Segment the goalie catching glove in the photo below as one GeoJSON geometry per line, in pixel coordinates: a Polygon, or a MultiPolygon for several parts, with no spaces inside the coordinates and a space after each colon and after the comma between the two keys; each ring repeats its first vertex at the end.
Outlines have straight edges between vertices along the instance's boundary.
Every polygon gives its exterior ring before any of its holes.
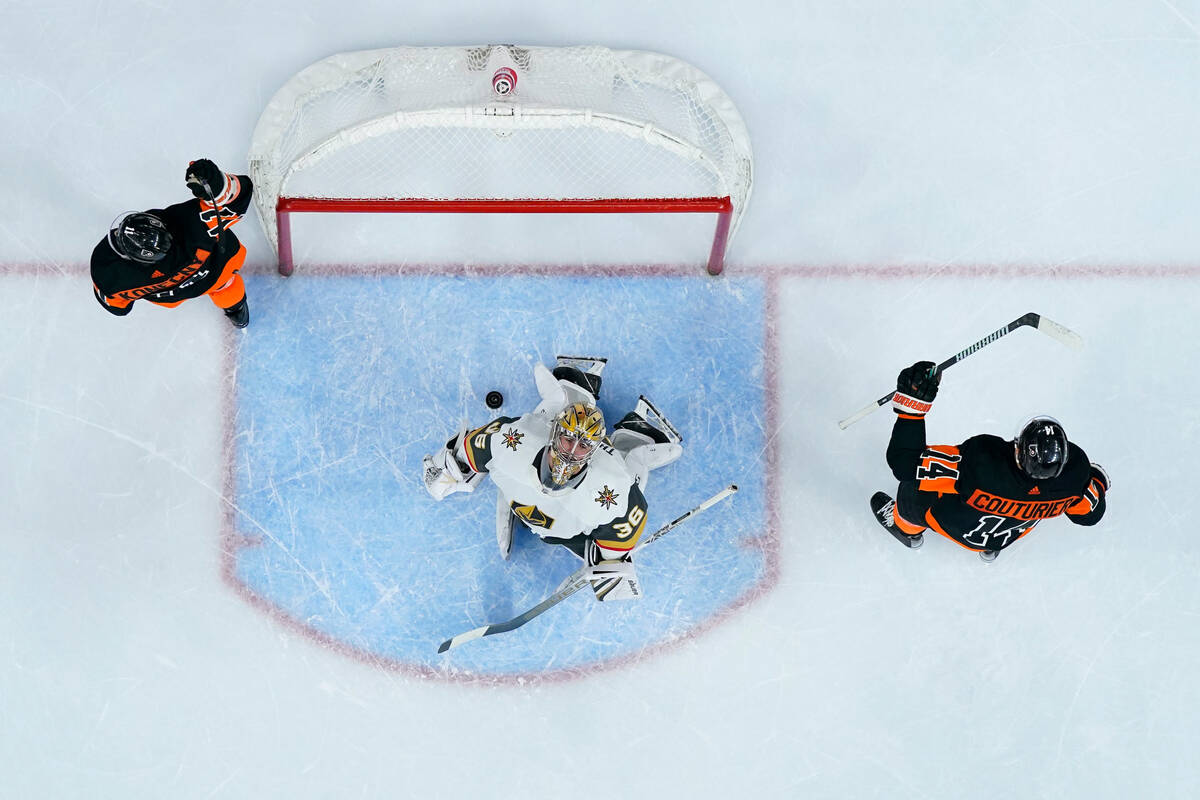
{"type": "Polygon", "coordinates": [[[597,601],[616,600],[632,600],[641,598],[641,591],[633,562],[629,555],[616,559],[606,559],[603,549],[593,541],[589,541],[585,549],[585,577],[590,582],[597,601]]]}
{"type": "Polygon", "coordinates": [[[930,361],[921,361],[900,371],[897,380],[897,389],[892,398],[891,402],[893,409],[897,414],[914,417],[923,417],[929,411],[936,396],[942,373],[930,374],[936,365],[930,361]]]}
{"type": "Polygon", "coordinates": [[[432,455],[426,455],[423,459],[423,481],[426,489],[435,500],[440,501],[449,495],[458,492],[473,492],[477,485],[484,477],[484,473],[477,473],[459,459],[457,454],[461,449],[463,439],[467,432],[465,428],[449,441],[444,449],[432,455]]]}

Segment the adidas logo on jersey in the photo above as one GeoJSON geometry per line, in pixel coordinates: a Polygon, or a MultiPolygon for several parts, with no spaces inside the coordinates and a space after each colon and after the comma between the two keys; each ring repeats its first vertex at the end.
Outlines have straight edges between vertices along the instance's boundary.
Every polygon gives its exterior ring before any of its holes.
{"type": "Polygon", "coordinates": [[[1030,495],[1039,495],[1040,491],[1039,487],[1035,486],[1027,493],[1030,495]]]}

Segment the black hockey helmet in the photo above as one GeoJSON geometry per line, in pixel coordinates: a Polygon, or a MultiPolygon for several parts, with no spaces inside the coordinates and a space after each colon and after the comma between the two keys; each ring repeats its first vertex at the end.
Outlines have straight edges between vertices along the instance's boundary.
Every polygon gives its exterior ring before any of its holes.
{"type": "Polygon", "coordinates": [[[1014,441],[1015,456],[1018,467],[1027,476],[1036,480],[1045,480],[1057,477],[1064,471],[1068,458],[1068,439],[1060,422],[1050,416],[1037,416],[1024,423],[1014,441]]]}
{"type": "Polygon", "coordinates": [[[115,219],[109,231],[108,240],[113,250],[124,259],[146,264],[152,264],[162,260],[166,255],[172,244],[172,238],[163,220],[152,214],[144,212],[126,212],[115,219]]]}

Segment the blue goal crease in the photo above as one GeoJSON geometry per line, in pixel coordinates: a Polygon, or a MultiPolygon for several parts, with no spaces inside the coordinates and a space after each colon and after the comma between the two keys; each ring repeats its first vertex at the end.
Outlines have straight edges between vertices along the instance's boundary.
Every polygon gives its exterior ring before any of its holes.
{"type": "Polygon", "coordinates": [[[249,276],[246,283],[256,314],[237,351],[234,463],[235,535],[264,545],[238,551],[235,577],[283,613],[323,635],[399,663],[505,676],[568,669],[625,657],[686,634],[740,601],[767,577],[766,550],[742,546],[747,537],[766,536],[763,452],[765,444],[764,283],[760,278],[647,277],[639,278],[402,276],[327,278],[249,276]],[[608,356],[599,403],[611,427],[644,393],[670,418],[685,438],[682,459],[649,475],[649,532],[734,482],[739,494],[680,526],[637,557],[645,597],[639,602],[600,604],[583,592],[522,628],[437,655],[439,641],[476,626],[509,619],[545,598],[580,562],[566,550],[519,533],[510,561],[501,561],[494,536],[495,491],[487,481],[477,491],[433,502],[420,483],[421,457],[441,446],[462,424],[527,413],[538,401],[531,370],[538,361],[551,366],[557,353],[608,356]],[[493,412],[483,401],[493,388],[504,395],[504,406],[493,412]]]}

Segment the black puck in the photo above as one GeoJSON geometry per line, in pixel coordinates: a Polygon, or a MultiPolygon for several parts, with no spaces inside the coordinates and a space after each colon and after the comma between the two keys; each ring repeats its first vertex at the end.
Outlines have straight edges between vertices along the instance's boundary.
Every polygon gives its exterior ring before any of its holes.
{"type": "Polygon", "coordinates": [[[485,398],[485,402],[488,407],[492,409],[498,409],[503,405],[504,399],[502,393],[496,390],[493,390],[488,392],[485,398]]]}

